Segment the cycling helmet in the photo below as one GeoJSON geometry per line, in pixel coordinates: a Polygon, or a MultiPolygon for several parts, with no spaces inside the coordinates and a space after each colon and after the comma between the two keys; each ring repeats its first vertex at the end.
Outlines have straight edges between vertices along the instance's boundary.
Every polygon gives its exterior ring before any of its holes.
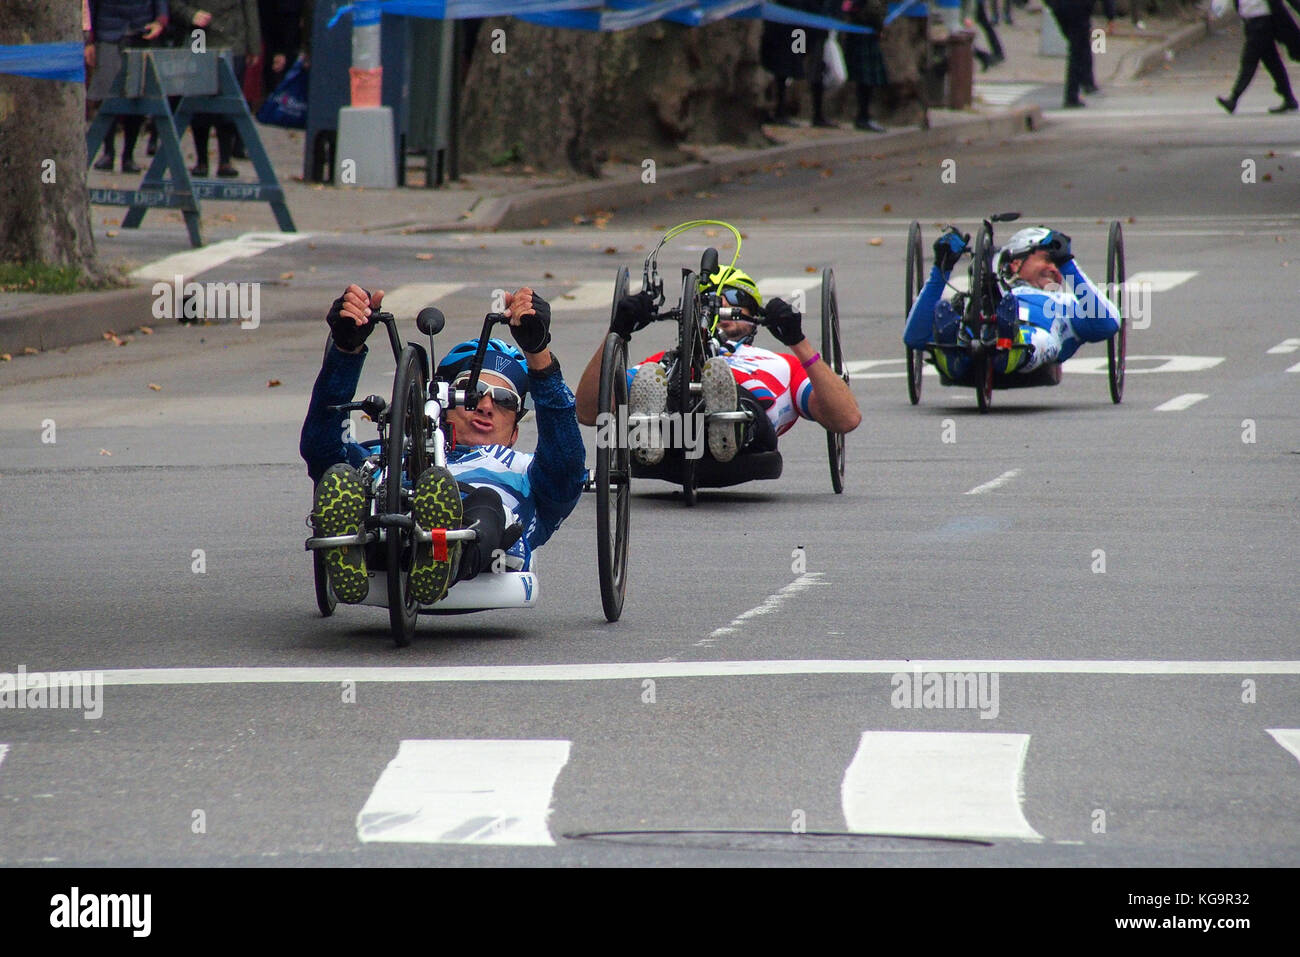
{"type": "Polygon", "coordinates": [[[1004,280],[1010,279],[1009,268],[1011,262],[1027,257],[1035,251],[1040,249],[1047,250],[1053,261],[1059,265],[1071,257],[1069,249],[1069,238],[1057,231],[1043,226],[1035,226],[1018,230],[999,251],[994,264],[996,273],[1004,280]]]}
{"type": "MultiPolygon", "coordinates": [[[[522,399],[527,397],[529,379],[524,355],[516,346],[499,338],[491,338],[485,353],[482,371],[497,374],[509,380],[522,399]]],[[[453,346],[439,363],[435,374],[438,379],[451,381],[459,374],[470,369],[479,343],[479,339],[470,339],[453,346]]]]}
{"type": "Polygon", "coordinates": [[[706,291],[710,289],[716,290],[719,295],[728,298],[728,292],[735,301],[728,304],[748,308],[757,317],[762,310],[763,300],[756,283],[748,274],[732,266],[723,266],[701,282],[701,290],[706,291]]]}

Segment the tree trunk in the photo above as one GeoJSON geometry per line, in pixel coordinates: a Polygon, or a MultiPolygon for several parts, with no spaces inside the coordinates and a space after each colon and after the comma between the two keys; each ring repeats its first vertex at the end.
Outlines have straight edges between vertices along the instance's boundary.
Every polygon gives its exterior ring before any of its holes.
{"type": "MultiPolygon", "coordinates": [[[[81,84],[0,74],[0,261],[76,266],[94,278],[100,275],[95,253],[86,182],[85,87],[81,84]]],[[[80,4],[71,0],[4,0],[0,5],[0,45],[81,41],[80,4]]]]}

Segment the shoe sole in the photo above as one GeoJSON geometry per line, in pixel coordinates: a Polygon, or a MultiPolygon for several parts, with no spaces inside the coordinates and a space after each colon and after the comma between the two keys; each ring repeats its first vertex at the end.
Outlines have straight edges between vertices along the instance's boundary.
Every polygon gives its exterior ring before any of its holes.
{"type": "MultiPolygon", "coordinates": [[[[365,515],[366,497],[363,483],[355,471],[347,466],[334,466],[324,474],[316,490],[314,504],[315,527],[317,536],[322,537],[356,534],[361,527],[365,515]]],[[[369,580],[363,547],[355,545],[321,549],[332,589],[339,602],[354,604],[361,602],[368,594],[369,580]]]]}
{"type": "MultiPolygon", "coordinates": [[[[707,361],[702,376],[702,383],[705,413],[716,412],[735,412],[738,406],[738,395],[735,379],[725,361],[707,361]]],[[[709,421],[706,427],[708,448],[713,458],[720,462],[730,462],[738,453],[743,426],[739,423],[709,421]]]]}
{"type": "MultiPolygon", "coordinates": [[[[462,501],[456,480],[448,470],[432,465],[418,479],[412,496],[413,516],[418,526],[426,531],[436,529],[460,529],[462,522],[462,501]]],[[[409,589],[420,604],[432,604],[442,599],[447,593],[460,547],[459,542],[448,542],[445,561],[435,558],[433,543],[418,544],[409,579],[409,589]]]]}
{"type": "MultiPolygon", "coordinates": [[[[634,415],[639,414],[660,415],[666,411],[668,391],[668,379],[666,371],[657,362],[643,367],[634,377],[629,393],[629,412],[634,415]]],[[[665,455],[662,446],[662,434],[656,430],[653,434],[660,444],[646,448],[636,447],[632,449],[633,457],[641,464],[652,465],[660,463],[665,455]]]]}

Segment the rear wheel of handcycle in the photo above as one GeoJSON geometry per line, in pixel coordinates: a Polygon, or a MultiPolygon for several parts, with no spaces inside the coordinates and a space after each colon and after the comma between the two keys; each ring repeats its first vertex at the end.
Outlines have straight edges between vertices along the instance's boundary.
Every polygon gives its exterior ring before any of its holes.
{"type": "MultiPolygon", "coordinates": [[[[691,392],[691,384],[702,382],[703,366],[705,359],[704,344],[700,327],[700,309],[696,273],[686,274],[683,282],[679,328],[678,362],[676,387],[683,428],[687,417],[702,408],[702,395],[698,396],[691,392]]],[[[683,454],[681,474],[683,499],[687,507],[696,504],[696,460],[683,454]]]]}
{"type": "MultiPolygon", "coordinates": [[[[426,373],[420,353],[409,344],[399,356],[391,406],[385,462],[386,467],[384,511],[389,515],[410,514],[409,499],[403,485],[403,473],[412,485],[430,464],[426,442],[427,420],[424,410],[427,393],[426,373]]],[[[397,646],[407,646],[413,637],[418,611],[418,603],[408,585],[416,547],[413,533],[395,526],[389,526],[386,531],[388,603],[392,633],[397,646]]]]}
{"type": "MultiPolygon", "coordinates": [[[[910,225],[908,234],[905,285],[906,316],[910,316],[911,310],[923,284],[923,276],[924,264],[922,234],[920,224],[914,220],[910,225]]],[[[906,352],[909,397],[912,405],[918,404],[922,389],[921,377],[924,364],[924,351],[907,347],[906,352]]]]}
{"type": "MultiPolygon", "coordinates": [[[[970,314],[978,324],[972,328],[972,335],[982,335],[985,319],[993,319],[997,305],[994,289],[995,279],[992,270],[992,238],[990,230],[982,225],[975,239],[970,270],[970,314]]],[[[978,407],[981,413],[987,412],[992,403],[995,348],[992,342],[985,341],[984,348],[977,350],[974,356],[975,363],[974,374],[978,407]]]]}
{"type": "Polygon", "coordinates": [[[1122,227],[1119,221],[1112,221],[1109,228],[1107,263],[1107,294],[1118,308],[1120,315],[1119,330],[1107,341],[1109,386],[1113,403],[1117,404],[1122,401],[1124,388],[1127,338],[1127,292],[1125,288],[1126,274],[1122,227]]]}
{"type": "Polygon", "coordinates": [[[991,349],[984,349],[976,358],[976,390],[979,413],[985,413],[991,408],[993,392],[994,355],[991,349]]]}
{"type": "MultiPolygon", "coordinates": [[[[620,618],[627,588],[627,567],[630,518],[630,457],[624,436],[616,434],[613,442],[598,443],[596,457],[597,549],[602,606],[607,620],[613,622],[620,618]]],[[[599,387],[599,411],[610,416],[612,422],[619,423],[626,414],[628,399],[626,344],[618,334],[612,332],[607,335],[602,357],[599,387]]],[[[626,287],[626,268],[622,277],[626,287]]]]}
{"type": "Polygon", "coordinates": [[[329,581],[322,550],[317,549],[312,551],[316,602],[322,617],[330,617],[336,609],[337,600],[329,581]]]}
{"type": "MultiPolygon", "coordinates": [[[[850,377],[844,370],[844,363],[834,275],[833,270],[828,267],[823,270],[821,288],[822,358],[847,385],[850,377]]],[[[843,492],[845,469],[845,434],[827,430],[828,456],[833,490],[837,495],[843,492]]]]}

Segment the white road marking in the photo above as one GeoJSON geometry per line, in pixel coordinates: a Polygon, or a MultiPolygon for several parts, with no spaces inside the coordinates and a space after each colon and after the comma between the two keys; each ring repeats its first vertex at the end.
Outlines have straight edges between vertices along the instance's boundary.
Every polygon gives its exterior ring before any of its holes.
{"type": "MultiPolygon", "coordinates": [[[[1127,355],[1125,375],[1160,373],[1186,373],[1206,371],[1225,362],[1225,357],[1178,355],[1127,355]],[[1161,364],[1146,368],[1142,368],[1139,363],[1155,361],[1161,364]]],[[[1108,374],[1108,357],[1104,356],[1074,356],[1062,365],[1062,371],[1089,374],[1108,374]]]]}
{"type": "Polygon", "coordinates": [[[297,242],[310,237],[311,233],[278,233],[248,233],[235,238],[170,256],[142,266],[130,274],[133,279],[172,282],[177,275],[190,279],[208,270],[236,258],[249,258],[260,254],[270,249],[297,242]]]}
{"type": "Polygon", "coordinates": [[[1198,271],[1141,271],[1128,276],[1126,282],[1130,290],[1136,289],[1140,285],[1149,285],[1152,292],[1168,292],[1198,275],[1198,271]]]}
{"type": "Polygon", "coordinates": [[[1023,816],[1023,767],[1029,744],[1028,734],[905,732],[864,731],[855,755],[845,773],[841,788],[842,809],[849,830],[860,833],[948,837],[1043,840],[1023,816]]]}
{"type": "MultiPolygon", "coordinates": [[[[943,660],[782,659],[699,662],[627,662],[536,665],[300,667],[285,666],[118,669],[95,671],[105,686],[153,686],[322,683],[337,683],[347,680],[366,683],[533,682],[629,680],[648,678],[715,678],[772,676],[890,674],[914,670],[953,672],[983,671],[1013,674],[1090,675],[1300,675],[1300,660],[1140,660],[963,659],[943,660]]],[[[74,674],[91,675],[89,670],[59,669],[74,674]]],[[[15,691],[28,688],[26,681],[15,691]]]]}
{"type": "Polygon", "coordinates": [[[553,306],[557,308],[562,307],[567,310],[601,309],[608,313],[612,308],[614,285],[612,280],[584,282],[567,290],[553,301],[553,306]]]}
{"type": "MultiPolygon", "coordinates": [[[[381,309],[403,319],[417,315],[420,310],[430,305],[434,305],[464,288],[466,283],[411,283],[404,284],[386,292],[381,304],[381,309]]],[[[484,312],[488,311],[489,297],[484,296],[484,312]]]]}
{"type": "Polygon", "coordinates": [[[1175,397],[1155,407],[1155,411],[1182,411],[1203,400],[1208,398],[1208,394],[1195,393],[1187,393],[1175,397]]]}
{"type": "Polygon", "coordinates": [[[1284,370],[1288,373],[1300,373],[1300,363],[1298,363],[1284,370]]]}
{"type": "Polygon", "coordinates": [[[1267,733],[1275,739],[1278,743],[1300,761],[1300,729],[1267,729],[1267,733]]]}
{"type": "Polygon", "coordinates": [[[820,288],[822,276],[820,271],[795,277],[766,277],[758,280],[758,286],[765,302],[774,297],[780,297],[788,302],[793,300],[797,292],[801,291],[808,302],[805,311],[811,311],[814,307],[811,302],[813,293],[820,288]]]}
{"type": "Polygon", "coordinates": [[[384,770],[357,819],[357,835],[361,842],[465,843],[505,845],[555,845],[546,824],[554,783],[568,760],[571,742],[563,740],[403,740],[396,756],[384,770]]]}
{"type": "Polygon", "coordinates": [[[695,643],[696,646],[709,646],[717,638],[737,632],[744,622],[752,618],[767,614],[779,608],[787,598],[815,584],[819,584],[824,573],[805,573],[766,599],[759,605],[734,618],[728,625],[714,630],[709,637],[695,643]]]}
{"type": "Polygon", "coordinates": [[[977,486],[963,494],[970,495],[974,495],[983,493],[997,488],[1005,484],[1020,474],[1022,470],[1018,469],[1013,469],[1004,473],[998,477],[990,481],[977,486]]]}
{"type": "Polygon", "coordinates": [[[1267,354],[1285,354],[1292,353],[1300,349],[1300,338],[1287,338],[1277,345],[1267,350],[1267,354]]]}
{"type": "Polygon", "coordinates": [[[0,764],[2,764],[6,755],[9,751],[10,745],[6,744],[0,744],[0,764]]]}
{"type": "Polygon", "coordinates": [[[973,90],[973,95],[991,105],[1010,105],[1037,89],[1042,84],[1018,83],[975,83],[973,90]]]}

